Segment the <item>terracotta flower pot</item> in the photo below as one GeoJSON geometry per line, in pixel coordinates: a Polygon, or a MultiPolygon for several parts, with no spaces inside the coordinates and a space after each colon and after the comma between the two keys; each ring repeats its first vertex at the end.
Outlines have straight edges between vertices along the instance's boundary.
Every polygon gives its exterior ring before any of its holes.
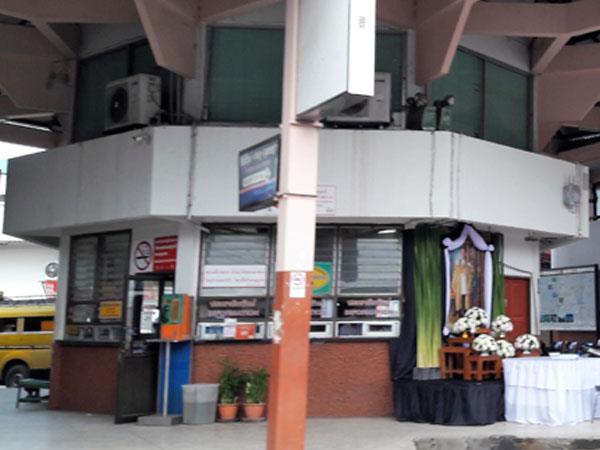
{"type": "Polygon", "coordinates": [[[246,418],[252,420],[258,420],[264,417],[265,407],[265,403],[246,403],[242,406],[244,406],[244,413],[246,418]]]}
{"type": "Polygon", "coordinates": [[[221,420],[226,421],[232,421],[236,419],[238,412],[239,406],[236,402],[231,404],[218,404],[219,415],[221,420]]]}

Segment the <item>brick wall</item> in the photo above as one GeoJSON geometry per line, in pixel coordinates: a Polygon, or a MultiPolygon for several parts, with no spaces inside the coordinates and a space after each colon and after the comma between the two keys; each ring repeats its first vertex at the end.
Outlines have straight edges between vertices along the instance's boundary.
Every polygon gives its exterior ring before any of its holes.
{"type": "MultiPolygon", "coordinates": [[[[389,353],[388,342],[347,342],[345,343],[312,343],[310,353],[308,405],[308,415],[315,417],[373,416],[389,416],[393,415],[392,384],[390,380],[389,353]]],[[[209,382],[218,382],[221,369],[220,361],[226,357],[244,369],[263,367],[269,368],[271,346],[263,343],[234,343],[230,344],[209,343],[195,345],[194,349],[192,379],[194,383],[209,382]]]]}

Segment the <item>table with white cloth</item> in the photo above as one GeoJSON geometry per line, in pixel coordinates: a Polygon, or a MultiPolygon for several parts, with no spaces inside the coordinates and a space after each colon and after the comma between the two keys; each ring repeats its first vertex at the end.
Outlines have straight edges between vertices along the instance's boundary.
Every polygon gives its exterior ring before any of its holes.
{"type": "MultiPolygon", "coordinates": [[[[596,393],[595,386],[600,385],[600,358],[554,359],[547,357],[508,358],[503,360],[505,388],[505,417],[507,421],[525,423],[555,425],[572,424],[592,420],[592,410],[596,393]]],[[[596,411],[593,417],[599,417],[596,411]]]]}

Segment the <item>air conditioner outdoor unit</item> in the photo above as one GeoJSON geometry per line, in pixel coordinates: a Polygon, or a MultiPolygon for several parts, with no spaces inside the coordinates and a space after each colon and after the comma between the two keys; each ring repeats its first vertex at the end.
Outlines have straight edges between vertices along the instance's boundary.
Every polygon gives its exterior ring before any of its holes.
{"type": "Polygon", "coordinates": [[[325,122],[331,124],[352,125],[352,124],[369,126],[386,125],[390,123],[391,109],[391,73],[375,73],[375,92],[374,96],[355,103],[341,110],[339,114],[326,117],[325,122]]]}
{"type": "Polygon", "coordinates": [[[147,125],[160,110],[161,82],[159,77],[146,74],[141,74],[113,81],[107,84],[105,90],[105,111],[104,130],[107,131],[137,125],[147,125]]]}

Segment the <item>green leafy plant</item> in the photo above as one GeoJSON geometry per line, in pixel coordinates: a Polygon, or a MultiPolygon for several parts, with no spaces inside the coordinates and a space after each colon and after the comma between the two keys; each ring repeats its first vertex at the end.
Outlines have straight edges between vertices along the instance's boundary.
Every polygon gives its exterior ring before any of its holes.
{"type": "Polygon", "coordinates": [[[243,371],[227,359],[221,361],[223,368],[219,381],[219,389],[220,403],[227,404],[235,403],[239,395],[245,380],[243,371]]]}
{"type": "Polygon", "coordinates": [[[269,375],[266,369],[263,368],[249,371],[246,376],[245,389],[245,395],[246,403],[264,403],[266,398],[268,386],[268,379],[269,375]]]}
{"type": "Polygon", "coordinates": [[[414,245],[415,257],[414,275],[417,342],[417,368],[433,368],[439,366],[439,351],[442,341],[442,295],[443,291],[441,274],[443,269],[442,260],[442,249],[440,244],[442,239],[442,230],[436,227],[420,226],[415,231],[414,245]]]}

